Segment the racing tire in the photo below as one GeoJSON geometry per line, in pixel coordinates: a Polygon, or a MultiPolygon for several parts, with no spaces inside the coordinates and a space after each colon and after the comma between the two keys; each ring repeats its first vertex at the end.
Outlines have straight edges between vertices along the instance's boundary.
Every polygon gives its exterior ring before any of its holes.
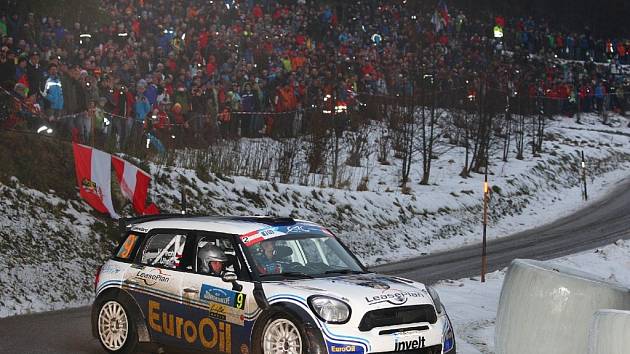
{"type": "Polygon", "coordinates": [[[137,327],[130,309],[131,307],[126,304],[124,300],[112,297],[108,297],[101,300],[99,303],[96,323],[98,335],[98,339],[101,345],[106,352],[114,354],[135,354],[138,350],[139,341],[137,327]]]}
{"type": "Polygon", "coordinates": [[[290,314],[281,312],[273,312],[261,320],[262,325],[256,327],[253,334],[252,349],[252,353],[267,354],[285,353],[290,354],[305,354],[309,353],[312,346],[300,321],[294,316],[290,314]]]}

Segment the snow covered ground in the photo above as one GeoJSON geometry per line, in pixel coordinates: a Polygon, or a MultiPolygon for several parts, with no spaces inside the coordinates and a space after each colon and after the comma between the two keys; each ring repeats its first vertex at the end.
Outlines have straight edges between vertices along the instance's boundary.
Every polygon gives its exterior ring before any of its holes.
{"type": "MultiPolygon", "coordinates": [[[[348,182],[343,189],[323,188],[311,185],[301,185],[299,179],[288,184],[237,176],[220,176],[199,169],[149,164],[154,181],[150,198],[164,211],[178,211],[182,188],[187,191],[188,210],[196,214],[247,215],[288,215],[318,222],[330,227],[368,266],[479,242],[483,176],[475,174],[465,180],[459,176],[464,160],[463,148],[439,144],[439,158],[433,161],[430,186],[419,185],[421,163],[415,160],[408,191],[402,192],[399,183],[401,161],[389,155],[389,165],[378,164],[374,151],[357,167],[345,166],[342,174],[348,182]],[[357,191],[359,182],[367,176],[367,190],[357,191]]],[[[0,184],[0,311],[0,317],[90,303],[93,295],[92,284],[94,270],[109,254],[112,243],[104,218],[98,218],[80,199],[62,200],[52,191],[36,191],[26,187],[16,180],[7,185],[0,184]]],[[[578,151],[584,151],[587,158],[589,193],[591,201],[611,190],[615,183],[630,174],[630,131],[627,118],[613,117],[614,127],[601,124],[596,116],[584,116],[580,126],[573,119],[563,118],[549,122],[543,152],[539,158],[526,151],[525,160],[516,160],[513,152],[507,163],[493,158],[490,168],[490,183],[494,191],[491,202],[489,238],[501,237],[554,220],[584,206],[580,193],[581,183],[578,151]]],[[[243,141],[242,151],[254,142],[243,141]]],[[[128,205],[120,214],[129,214],[131,209],[128,205]]],[[[370,136],[372,146],[376,137],[370,136]]]]}
{"type": "Polygon", "coordinates": [[[74,200],[69,201],[58,198],[53,191],[41,192],[26,187],[14,178],[9,185],[0,184],[0,317],[26,313],[44,311],[84,305],[88,302],[93,291],[93,283],[95,271],[108,253],[112,243],[104,237],[104,225],[96,220],[84,203],[74,200]]]}
{"type": "MultiPolygon", "coordinates": [[[[454,324],[456,332],[458,354],[485,354],[494,353],[494,336],[495,322],[502,283],[505,275],[506,269],[488,274],[485,283],[481,283],[478,277],[467,279],[442,281],[435,285],[443,301],[454,324]]],[[[621,240],[613,244],[603,247],[550,261],[549,262],[575,268],[581,271],[593,274],[610,281],[619,283],[627,287],[630,285],[630,240],[621,240]]]]}
{"type": "MultiPolygon", "coordinates": [[[[154,197],[159,205],[176,205],[181,197],[181,188],[188,190],[191,210],[196,213],[289,215],[322,223],[330,227],[365,263],[372,265],[480,242],[480,221],[482,213],[482,175],[476,173],[465,179],[458,176],[464,162],[464,148],[440,143],[436,159],[433,163],[430,185],[420,185],[421,161],[414,161],[408,190],[404,194],[399,182],[402,161],[390,155],[388,165],[376,163],[376,152],[372,152],[361,167],[344,167],[344,175],[349,182],[347,188],[337,189],[300,185],[296,179],[291,185],[242,177],[220,177],[202,174],[192,169],[151,166],[157,185],[154,197]],[[368,179],[367,190],[358,192],[356,188],[363,175],[368,179]]],[[[616,127],[601,124],[597,116],[584,114],[581,125],[568,117],[549,122],[542,155],[534,158],[526,151],[525,160],[517,160],[511,152],[508,162],[491,158],[489,183],[494,191],[491,201],[489,239],[500,237],[531,228],[567,215],[585,205],[581,198],[581,173],[579,153],[583,151],[586,157],[587,178],[590,201],[604,194],[617,182],[630,174],[630,131],[627,118],[613,117],[616,127]]],[[[260,143],[244,141],[238,149],[245,151],[257,148],[246,145],[260,143]]],[[[376,144],[379,132],[372,132],[370,145],[376,144]]]]}

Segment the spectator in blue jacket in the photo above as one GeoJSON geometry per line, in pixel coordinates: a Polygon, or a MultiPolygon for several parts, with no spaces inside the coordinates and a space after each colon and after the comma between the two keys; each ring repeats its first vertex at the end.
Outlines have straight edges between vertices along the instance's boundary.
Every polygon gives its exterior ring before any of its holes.
{"type": "Polygon", "coordinates": [[[56,64],[51,64],[48,69],[49,76],[45,83],[44,94],[45,99],[47,100],[50,106],[49,111],[49,117],[53,119],[59,118],[61,112],[64,107],[63,89],[61,81],[58,75],[58,68],[56,64]]]}
{"type": "Polygon", "coordinates": [[[133,110],[135,114],[135,125],[138,127],[142,127],[145,119],[147,115],[151,110],[151,106],[148,99],[145,95],[146,88],[147,84],[145,80],[140,80],[136,87],[137,94],[135,98],[134,108],[133,110]]]}
{"type": "MultiPolygon", "coordinates": [[[[251,88],[251,84],[249,82],[244,85],[244,88],[241,94],[241,107],[244,112],[254,112],[257,108],[258,104],[257,95],[253,92],[251,88]]],[[[241,125],[242,135],[248,137],[254,137],[255,135],[257,124],[256,120],[257,116],[253,114],[246,114],[242,116],[241,125]]]]}
{"type": "Polygon", "coordinates": [[[606,93],[606,89],[603,83],[601,81],[595,86],[594,93],[595,99],[597,107],[598,112],[602,112],[602,110],[604,107],[604,100],[606,93]]]}

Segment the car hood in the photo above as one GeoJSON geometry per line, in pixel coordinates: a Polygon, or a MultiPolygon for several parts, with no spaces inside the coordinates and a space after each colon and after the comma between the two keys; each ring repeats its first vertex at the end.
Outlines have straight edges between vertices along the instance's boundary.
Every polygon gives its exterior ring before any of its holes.
{"type": "Polygon", "coordinates": [[[353,309],[362,308],[366,311],[390,307],[429,304],[434,304],[426,288],[423,284],[397,277],[370,273],[366,274],[349,275],[312,279],[303,279],[269,283],[265,283],[264,287],[268,298],[277,298],[285,294],[296,295],[305,299],[312,295],[324,295],[333,297],[347,302],[353,309]]]}

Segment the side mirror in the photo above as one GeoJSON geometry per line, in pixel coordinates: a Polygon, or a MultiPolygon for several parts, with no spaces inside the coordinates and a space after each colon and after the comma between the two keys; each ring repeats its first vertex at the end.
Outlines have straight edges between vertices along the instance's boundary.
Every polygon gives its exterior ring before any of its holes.
{"type": "Polygon", "coordinates": [[[237,278],[237,275],[233,272],[225,272],[222,277],[222,281],[232,283],[236,282],[237,278]]]}
{"type": "Polygon", "coordinates": [[[223,274],[222,279],[223,281],[228,283],[232,283],[234,292],[235,291],[241,291],[243,287],[239,284],[237,282],[237,275],[233,272],[227,272],[223,274]]]}

